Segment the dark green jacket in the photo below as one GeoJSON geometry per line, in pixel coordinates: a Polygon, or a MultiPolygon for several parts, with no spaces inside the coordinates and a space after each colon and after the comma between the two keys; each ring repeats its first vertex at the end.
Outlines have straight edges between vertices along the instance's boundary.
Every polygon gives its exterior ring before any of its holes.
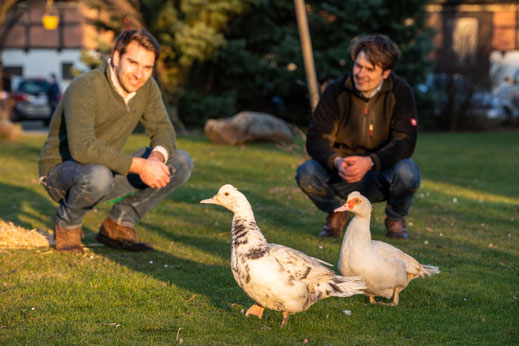
{"type": "Polygon", "coordinates": [[[349,156],[353,155],[370,156],[374,163],[372,170],[376,171],[394,166],[400,160],[411,157],[415,147],[417,135],[417,113],[414,96],[411,88],[407,83],[392,72],[389,77],[385,80],[379,92],[373,98],[368,99],[355,89],[350,75],[345,75],[330,84],[325,90],[314,112],[308,132],[306,145],[309,155],[325,167],[332,169],[334,160],[337,156],[349,156]]]}
{"type": "Polygon", "coordinates": [[[139,122],[142,124],[150,138],[150,148],[160,145],[166,149],[170,157],[175,149],[175,143],[176,135],[163,103],[160,91],[155,80],[151,78],[141,87],[130,101],[127,107],[123,99],[113,88],[110,77],[110,70],[106,62],[97,69],[82,74],[73,80],[67,89],[54,114],[50,126],[48,137],[42,149],[38,162],[40,176],[46,176],[54,166],[64,161],[71,159],[84,164],[98,164],[103,165],[120,174],[127,175],[131,166],[132,157],[122,151],[125,143],[139,122]]]}

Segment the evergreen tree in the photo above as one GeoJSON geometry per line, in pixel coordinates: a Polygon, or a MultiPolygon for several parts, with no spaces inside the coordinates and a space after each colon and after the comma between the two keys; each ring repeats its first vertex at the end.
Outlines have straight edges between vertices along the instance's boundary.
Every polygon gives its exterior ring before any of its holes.
{"type": "MultiPolygon", "coordinates": [[[[225,32],[225,41],[215,57],[197,65],[191,72],[180,101],[181,114],[190,115],[185,120],[188,124],[201,125],[209,118],[229,116],[241,110],[269,111],[291,122],[304,126],[308,124],[310,113],[299,37],[293,2],[289,0],[247,0],[248,10],[230,24],[225,32]]],[[[356,36],[377,33],[386,34],[399,46],[402,56],[394,71],[403,77],[414,87],[424,80],[431,66],[426,58],[431,48],[431,32],[424,26],[424,2],[420,0],[393,1],[389,0],[308,0],[306,4],[317,74],[320,81],[335,79],[351,70],[352,63],[348,50],[351,40],[356,36]]],[[[421,93],[416,89],[417,97],[421,102],[421,93]]]]}
{"type": "MultiPolygon", "coordinates": [[[[126,26],[145,27],[155,35],[161,44],[162,52],[157,65],[158,78],[163,88],[170,113],[177,124],[184,123],[189,126],[203,126],[207,119],[231,116],[241,110],[266,111],[277,115],[290,122],[304,126],[308,123],[310,112],[299,36],[293,0],[85,0],[90,6],[110,14],[95,23],[100,29],[113,31],[116,36],[126,26]]],[[[307,0],[306,5],[318,79],[322,81],[334,79],[351,70],[352,64],[348,50],[351,40],[358,35],[382,33],[390,37],[401,49],[402,55],[395,71],[415,87],[424,80],[430,66],[426,58],[431,48],[431,33],[424,26],[424,2],[420,0],[307,0]]],[[[421,95],[417,89],[417,98],[421,101],[421,95]]]]}

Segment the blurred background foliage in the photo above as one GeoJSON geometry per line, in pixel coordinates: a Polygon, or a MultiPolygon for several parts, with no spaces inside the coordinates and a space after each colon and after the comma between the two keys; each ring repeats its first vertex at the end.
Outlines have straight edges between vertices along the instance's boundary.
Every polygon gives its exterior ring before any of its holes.
{"type": "MultiPolygon", "coordinates": [[[[100,31],[111,31],[116,35],[126,28],[147,28],[158,38],[162,48],[156,71],[172,119],[179,128],[204,126],[206,119],[232,116],[241,110],[264,111],[273,114],[295,125],[304,127],[308,124],[311,115],[300,43],[293,1],[283,0],[84,0],[88,6],[108,15],[99,15],[93,23],[100,31]]],[[[307,0],[306,4],[318,80],[322,85],[351,70],[352,64],[348,51],[349,42],[356,36],[377,33],[387,34],[399,47],[403,55],[394,72],[405,78],[415,90],[420,114],[423,119],[434,104],[434,96],[422,94],[419,87],[433,67],[427,58],[432,48],[432,32],[424,24],[424,1],[418,0],[390,1],[386,0],[307,0]]],[[[110,53],[108,46],[104,54],[97,57],[98,62],[110,53]]],[[[92,67],[97,63],[89,56],[88,62],[92,67]]]]}

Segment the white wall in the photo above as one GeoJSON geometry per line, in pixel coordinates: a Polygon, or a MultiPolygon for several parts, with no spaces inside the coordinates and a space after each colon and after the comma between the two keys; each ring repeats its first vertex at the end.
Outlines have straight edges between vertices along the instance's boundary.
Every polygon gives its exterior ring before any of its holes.
{"type": "MultiPolygon", "coordinates": [[[[34,49],[26,52],[22,49],[13,49],[5,48],[2,53],[1,59],[4,67],[19,66],[23,66],[23,78],[39,77],[48,79],[51,73],[56,74],[58,82],[62,85],[62,91],[67,86],[70,80],[64,80],[62,74],[62,63],[72,63],[77,70],[84,71],[88,69],[85,65],[80,62],[80,49],[65,49],[58,51],[55,49],[34,49]]],[[[18,81],[14,78],[12,87],[15,88],[18,81]]]]}
{"type": "Polygon", "coordinates": [[[500,87],[504,82],[505,77],[513,77],[519,70],[519,50],[515,50],[513,51],[508,51],[503,54],[503,53],[499,51],[495,51],[491,52],[490,57],[490,61],[491,65],[490,70],[490,75],[493,83],[493,87],[494,91],[500,87]]]}

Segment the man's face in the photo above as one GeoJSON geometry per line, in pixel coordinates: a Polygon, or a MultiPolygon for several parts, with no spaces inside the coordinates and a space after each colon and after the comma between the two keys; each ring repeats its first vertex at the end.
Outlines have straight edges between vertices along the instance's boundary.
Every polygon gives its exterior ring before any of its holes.
{"type": "Polygon", "coordinates": [[[391,70],[384,70],[378,65],[374,65],[368,60],[366,55],[364,51],[360,51],[358,54],[353,67],[353,79],[356,89],[363,93],[364,95],[368,97],[371,95],[384,79],[388,78],[391,70]]]}
{"type": "Polygon", "coordinates": [[[145,84],[152,74],[155,60],[155,52],[146,49],[136,42],[132,40],[126,47],[124,54],[120,55],[118,51],[114,51],[112,59],[116,74],[120,84],[127,93],[135,92],[145,84]]]}

